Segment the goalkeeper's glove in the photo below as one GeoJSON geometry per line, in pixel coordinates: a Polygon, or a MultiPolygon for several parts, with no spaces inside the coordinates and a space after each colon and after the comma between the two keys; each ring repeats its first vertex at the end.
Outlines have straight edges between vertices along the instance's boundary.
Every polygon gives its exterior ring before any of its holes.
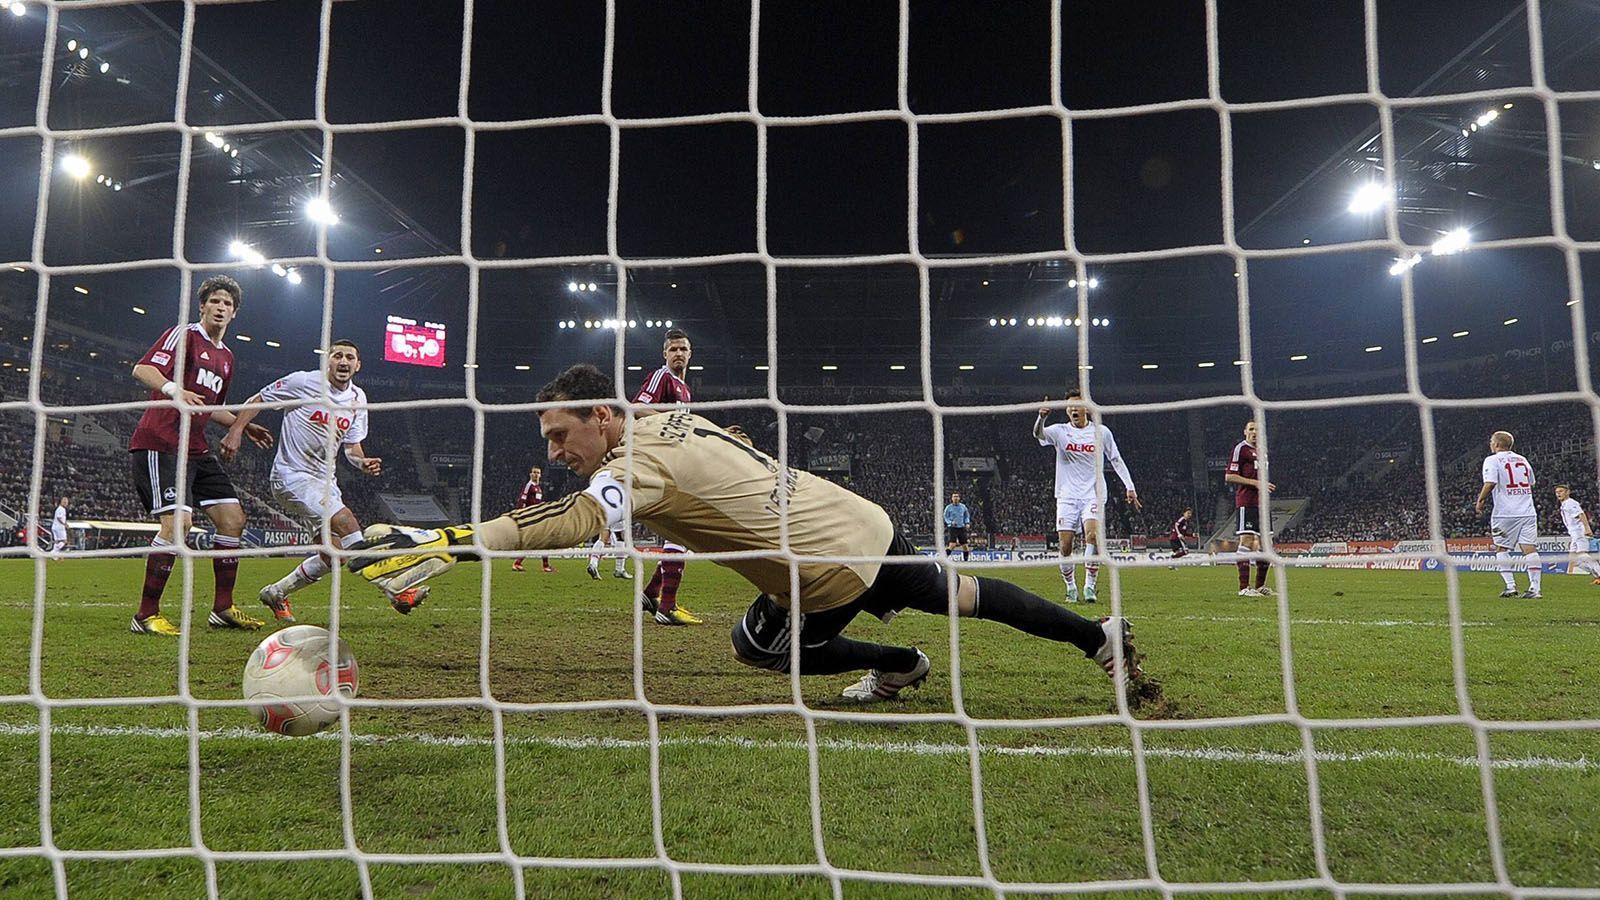
{"type": "Polygon", "coordinates": [[[370,552],[350,557],[348,568],[393,597],[449,570],[457,562],[457,554],[449,553],[447,548],[473,544],[474,529],[470,526],[453,526],[437,529],[420,529],[376,523],[363,531],[363,540],[353,546],[352,550],[370,552]]]}

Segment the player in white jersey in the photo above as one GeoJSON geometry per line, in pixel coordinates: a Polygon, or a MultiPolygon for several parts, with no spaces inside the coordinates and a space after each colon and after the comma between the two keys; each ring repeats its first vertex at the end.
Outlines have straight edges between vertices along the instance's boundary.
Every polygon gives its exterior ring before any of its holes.
{"type": "MultiPolygon", "coordinates": [[[[333,538],[346,548],[361,540],[361,526],[342,498],[341,491],[326,463],[329,442],[342,447],[344,459],[370,477],[382,474],[382,459],[365,455],[362,444],[368,433],[367,397],[352,381],[361,368],[359,350],[352,341],[338,340],[327,349],[325,369],[294,372],[280,378],[248,399],[247,404],[282,402],[286,404],[277,452],[269,479],[275,500],[320,539],[323,520],[327,520],[333,538]]],[[[259,597],[283,626],[296,622],[288,596],[320,580],[329,570],[331,559],[321,552],[302,561],[292,572],[261,590],[259,597]]],[[[260,409],[241,410],[223,442],[224,459],[238,449],[243,428],[260,409]]],[[[423,599],[420,595],[407,602],[395,598],[395,609],[406,614],[423,599]]]]}
{"type": "Polygon", "coordinates": [[[1525,458],[1513,451],[1515,437],[1509,432],[1497,431],[1490,438],[1490,455],[1485,458],[1482,468],[1482,486],[1475,505],[1476,512],[1481,515],[1492,494],[1491,530],[1505,587],[1500,597],[1518,597],[1510,552],[1513,547],[1520,551],[1529,577],[1529,588],[1519,596],[1530,599],[1540,598],[1541,563],[1537,551],[1537,520],[1532,491],[1536,481],[1531,465],[1525,458]]]}
{"type": "Polygon", "coordinates": [[[62,496],[59,500],[58,505],[54,512],[51,529],[52,539],[52,554],[59,554],[65,551],[68,539],[67,511],[70,504],[70,497],[62,496]]]}
{"type": "Polygon", "coordinates": [[[1600,565],[1589,552],[1593,531],[1589,518],[1579,502],[1571,496],[1570,486],[1558,483],[1554,489],[1563,523],[1569,537],[1569,553],[1568,574],[1586,573],[1592,576],[1592,584],[1600,586],[1600,565]]]}
{"type": "MultiPolygon", "coordinates": [[[[1055,495],[1057,502],[1057,527],[1062,561],[1060,568],[1066,587],[1066,602],[1077,603],[1079,596],[1074,563],[1067,559],[1073,552],[1077,534],[1082,531],[1086,556],[1083,601],[1095,603],[1098,565],[1093,559],[1101,546],[1100,526],[1107,489],[1102,460],[1110,462],[1126,490],[1126,500],[1137,509],[1142,507],[1128,468],[1122,459],[1111,430],[1090,422],[1087,408],[1079,402],[1067,407],[1069,422],[1045,426],[1051,408],[1041,408],[1032,433],[1041,445],[1053,447],[1055,458],[1055,495]]],[[[1068,400],[1080,400],[1081,393],[1074,391],[1068,394],[1068,400]]]]}

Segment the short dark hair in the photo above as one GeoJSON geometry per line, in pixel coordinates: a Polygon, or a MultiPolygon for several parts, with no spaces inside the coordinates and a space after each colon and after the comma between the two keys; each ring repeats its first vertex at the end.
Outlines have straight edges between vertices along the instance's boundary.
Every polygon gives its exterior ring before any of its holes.
{"type": "Polygon", "coordinates": [[[224,275],[216,275],[206,278],[199,287],[197,298],[198,302],[203,304],[208,296],[215,291],[220,289],[229,293],[233,299],[236,312],[242,308],[242,289],[239,283],[231,277],[224,275]]]}
{"type": "MultiPolygon", "coordinates": [[[[572,366],[542,387],[536,397],[536,401],[541,403],[590,400],[597,401],[594,405],[614,405],[616,400],[613,380],[594,365],[585,363],[572,366]]],[[[572,408],[580,420],[590,419],[592,407],[572,408]]]]}
{"type": "Polygon", "coordinates": [[[1564,483],[1561,483],[1554,485],[1554,489],[1564,489],[1570,492],[1570,488],[1568,484],[1564,483]]]}
{"type": "Polygon", "coordinates": [[[333,341],[329,346],[330,352],[333,347],[345,346],[350,348],[355,351],[359,358],[360,352],[359,346],[352,340],[341,338],[333,341]]]}
{"type": "Polygon", "coordinates": [[[1066,395],[1065,399],[1072,400],[1081,400],[1083,396],[1081,389],[1071,389],[1066,395]]]}
{"type": "Polygon", "coordinates": [[[673,328],[666,332],[663,339],[663,349],[674,340],[681,339],[686,341],[690,341],[689,335],[681,329],[673,328]]]}
{"type": "Polygon", "coordinates": [[[1192,507],[1185,507],[1183,511],[1186,513],[1192,512],[1194,511],[1192,507]]]}

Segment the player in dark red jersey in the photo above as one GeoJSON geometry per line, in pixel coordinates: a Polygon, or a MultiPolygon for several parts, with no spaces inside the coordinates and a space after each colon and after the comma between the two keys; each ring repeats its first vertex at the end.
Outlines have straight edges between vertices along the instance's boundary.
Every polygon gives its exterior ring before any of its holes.
{"type": "Polygon", "coordinates": [[[1188,551],[1186,540],[1194,537],[1194,531],[1193,522],[1194,512],[1192,508],[1185,508],[1180,518],[1175,521],[1169,533],[1168,538],[1171,547],[1173,560],[1187,555],[1188,551]]]}
{"type": "MultiPolygon", "coordinates": [[[[1257,425],[1253,420],[1246,423],[1243,430],[1243,439],[1234,447],[1225,476],[1226,483],[1235,485],[1236,523],[1239,550],[1243,552],[1259,550],[1263,524],[1259,516],[1259,495],[1261,490],[1272,491],[1276,486],[1259,478],[1257,464],[1262,458],[1256,449],[1257,425]]],[[[1266,586],[1266,578],[1270,563],[1266,560],[1257,560],[1254,589],[1250,585],[1250,565],[1248,560],[1242,559],[1237,562],[1239,582],[1239,596],[1272,596],[1273,590],[1266,586]]]]}
{"type": "MultiPolygon", "coordinates": [[[[191,412],[187,447],[180,447],[180,409],[172,400],[191,406],[215,406],[224,403],[234,371],[234,357],[223,339],[242,302],[240,284],[225,275],[207,278],[198,289],[199,322],[166,330],[132,369],[134,378],[151,391],[150,400],[159,402],[146,408],[129,442],[132,476],[142,503],[161,522],[149,553],[139,609],[129,627],[134,634],[176,636],[181,630],[159,612],[160,599],[176,558],[174,549],[188,534],[195,504],[215,523],[214,550],[238,549],[246,518],[231,481],[211,449],[204,431],[210,421],[231,427],[236,417],[229,411],[191,412]],[[182,504],[179,497],[178,465],[180,451],[187,456],[182,504]],[[173,380],[180,356],[183,360],[181,385],[173,380]]],[[[253,630],[264,624],[235,607],[232,595],[238,568],[237,556],[214,557],[215,593],[208,622],[212,627],[253,630]]],[[[245,427],[247,435],[258,447],[270,447],[274,441],[268,429],[253,423],[245,427]]]]}
{"type": "MultiPolygon", "coordinates": [[[[528,480],[520,492],[514,508],[520,509],[538,505],[544,501],[543,487],[541,481],[542,471],[538,466],[534,466],[529,469],[528,480]]],[[[523,564],[523,557],[518,557],[513,562],[512,567],[514,571],[521,572],[525,571],[523,564]]],[[[547,556],[541,558],[543,572],[550,573],[554,571],[547,556]]]]}
{"type": "MultiPolygon", "coordinates": [[[[691,396],[686,377],[692,353],[691,343],[686,333],[678,329],[671,329],[664,335],[663,354],[665,364],[649,376],[634,398],[634,402],[662,408],[690,404],[691,396]]],[[[666,625],[699,625],[703,621],[677,603],[677,595],[684,570],[684,563],[668,559],[659,562],[650,582],[645,589],[641,603],[647,612],[651,612],[658,623],[666,625]]],[[[682,546],[664,540],[662,550],[666,555],[685,552],[682,546]]]]}

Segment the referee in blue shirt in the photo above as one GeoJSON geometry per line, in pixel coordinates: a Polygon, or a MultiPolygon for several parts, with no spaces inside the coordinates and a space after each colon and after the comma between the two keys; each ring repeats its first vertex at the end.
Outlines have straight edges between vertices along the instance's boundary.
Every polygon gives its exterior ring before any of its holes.
{"type": "Polygon", "coordinates": [[[967,506],[962,503],[959,492],[952,492],[949,504],[944,508],[943,517],[948,539],[947,553],[959,545],[963,553],[963,561],[968,561],[970,557],[967,531],[970,524],[970,512],[967,506]]]}

